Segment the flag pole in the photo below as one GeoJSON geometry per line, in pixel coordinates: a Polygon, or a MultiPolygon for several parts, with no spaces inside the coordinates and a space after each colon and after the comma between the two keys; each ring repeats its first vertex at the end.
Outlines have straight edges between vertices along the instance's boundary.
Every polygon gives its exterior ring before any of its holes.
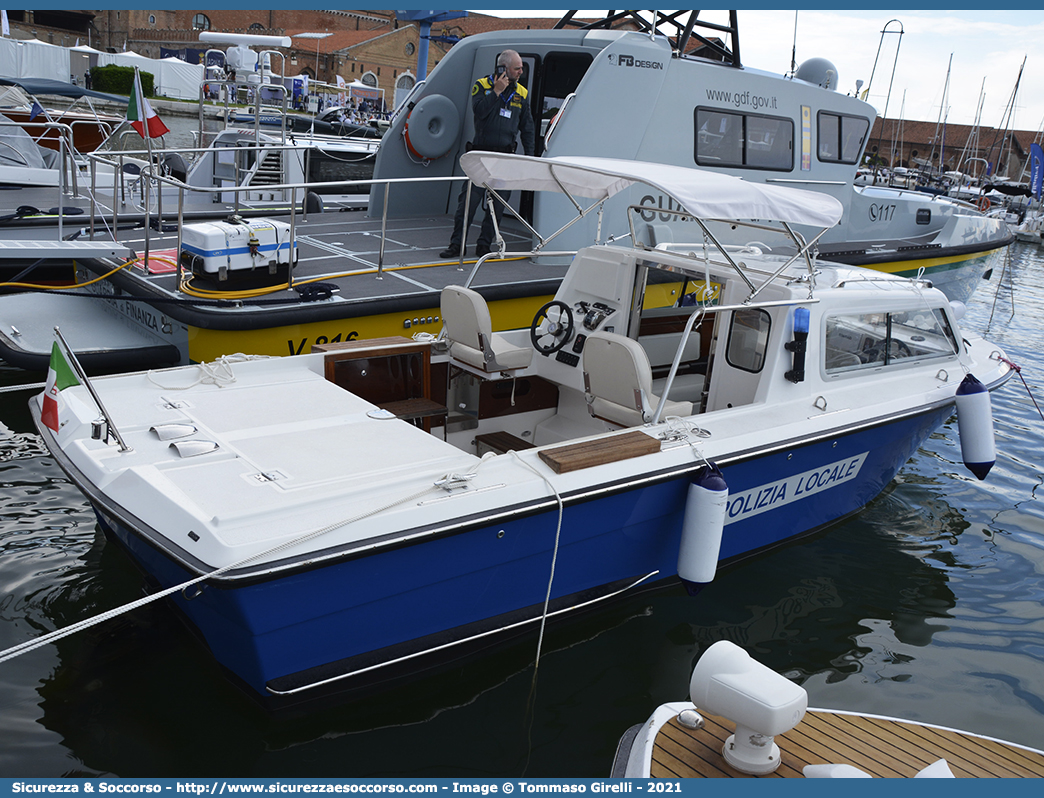
{"type": "Polygon", "coordinates": [[[66,356],[68,361],[73,368],[82,384],[86,387],[97,406],[107,425],[106,438],[110,432],[120,445],[120,452],[130,452],[134,450],[127,445],[118,430],[112,422],[110,417],[101,400],[65,339],[57,325],[54,330],[58,344],[66,356]]]}
{"type": "MultiPolygon", "coordinates": [[[[145,101],[143,88],[140,79],[140,69],[135,65],[135,80],[136,104],[141,106],[137,110],[142,119],[143,129],[143,135],[146,141],[148,161],[148,172],[142,175],[142,200],[145,207],[145,228],[144,259],[143,264],[147,274],[148,269],[150,250],[150,237],[149,233],[151,225],[150,191],[154,166],[151,142],[152,137],[149,127],[149,118],[144,108],[145,101]]],[[[157,188],[162,192],[162,183],[157,188]]]]}

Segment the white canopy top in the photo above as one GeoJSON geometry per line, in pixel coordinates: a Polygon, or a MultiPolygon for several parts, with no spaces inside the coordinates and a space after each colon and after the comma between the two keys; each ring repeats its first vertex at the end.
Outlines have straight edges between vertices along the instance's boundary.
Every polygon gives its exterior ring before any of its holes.
{"type": "Polygon", "coordinates": [[[829,227],[838,224],[844,208],[836,198],[821,193],[748,181],[726,174],[656,163],[595,157],[567,156],[544,158],[510,154],[474,151],[461,156],[461,166],[474,183],[494,189],[551,191],[602,200],[637,183],[645,184],[670,196],[690,215],[704,219],[752,219],[829,227]]]}

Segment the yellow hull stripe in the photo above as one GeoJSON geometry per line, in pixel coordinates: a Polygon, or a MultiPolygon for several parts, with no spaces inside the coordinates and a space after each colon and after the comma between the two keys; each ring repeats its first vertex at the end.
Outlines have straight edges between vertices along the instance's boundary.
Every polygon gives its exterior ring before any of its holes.
{"type": "MultiPolygon", "coordinates": [[[[422,311],[390,313],[251,330],[213,330],[194,327],[188,327],[189,358],[193,362],[211,361],[223,355],[237,353],[271,355],[277,356],[308,353],[315,344],[391,336],[411,337],[418,332],[438,334],[442,328],[441,310],[436,306],[422,311]]],[[[529,327],[538,309],[555,297],[548,295],[490,302],[490,310],[494,331],[529,327]]]]}
{"type": "Polygon", "coordinates": [[[941,267],[948,267],[952,268],[963,265],[971,261],[988,257],[1000,252],[1002,248],[988,251],[936,258],[927,258],[892,262],[880,264],[871,264],[869,268],[891,274],[902,274],[909,273],[914,274],[921,269],[929,270],[941,267]]]}

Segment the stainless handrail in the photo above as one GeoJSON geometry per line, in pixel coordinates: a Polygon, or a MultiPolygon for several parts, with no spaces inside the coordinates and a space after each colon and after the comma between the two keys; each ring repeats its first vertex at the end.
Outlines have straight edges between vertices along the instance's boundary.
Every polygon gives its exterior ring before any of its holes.
{"type": "MultiPolygon", "coordinates": [[[[66,194],[67,178],[67,171],[73,187],[72,196],[79,197],[75,155],[76,151],[72,144],[72,129],[68,124],[48,121],[42,122],[30,121],[21,123],[8,120],[0,122],[0,127],[16,127],[24,129],[26,125],[46,129],[55,129],[58,133],[57,137],[59,148],[59,199],[58,206],[61,207],[61,198],[66,194]]],[[[59,211],[59,238],[62,233],[62,215],[59,211]]]]}

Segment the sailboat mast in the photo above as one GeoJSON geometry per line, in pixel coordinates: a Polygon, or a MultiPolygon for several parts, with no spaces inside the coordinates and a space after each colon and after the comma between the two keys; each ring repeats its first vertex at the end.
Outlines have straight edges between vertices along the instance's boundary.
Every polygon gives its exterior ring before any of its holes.
{"type": "MultiPolygon", "coordinates": [[[[997,161],[996,165],[999,170],[1000,162],[1004,149],[1005,139],[1008,135],[1009,125],[1013,124],[1014,109],[1019,87],[1026,62],[1026,56],[1024,56],[1011,96],[1005,109],[1004,115],[1002,119],[1001,138],[999,145],[998,144],[996,135],[990,149],[990,156],[997,150],[997,161]]],[[[1009,157],[1010,155],[1010,140],[1009,142],[1009,157]]],[[[1005,169],[1007,166],[1007,161],[1005,161],[1005,169]]]]}
{"type": "Polygon", "coordinates": [[[929,175],[931,175],[935,156],[936,143],[940,142],[940,152],[939,161],[941,174],[944,157],[944,146],[945,128],[944,113],[948,100],[948,91],[952,66],[952,60],[953,54],[951,53],[945,80],[942,100],[940,105],[939,116],[937,120],[937,125],[933,136],[932,145],[928,160],[928,167],[929,175]],[[942,139],[940,139],[940,125],[942,128],[942,139]]]}

